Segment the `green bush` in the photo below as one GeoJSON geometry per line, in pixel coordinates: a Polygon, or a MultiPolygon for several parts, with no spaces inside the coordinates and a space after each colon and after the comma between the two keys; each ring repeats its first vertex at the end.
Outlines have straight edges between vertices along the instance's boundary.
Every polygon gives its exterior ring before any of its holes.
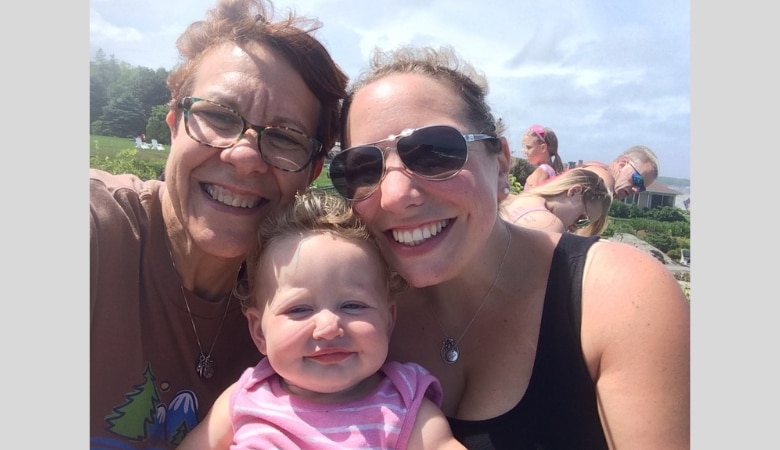
{"type": "Polygon", "coordinates": [[[665,222],[665,226],[669,234],[676,237],[683,238],[690,238],[690,223],[686,220],[687,221],[669,222],[665,222]]]}
{"type": "Polygon", "coordinates": [[[668,206],[661,206],[647,211],[647,216],[659,221],[666,222],[672,222],[685,221],[686,217],[679,208],[668,206]]]}
{"type": "Polygon", "coordinates": [[[138,151],[133,148],[121,150],[113,157],[108,156],[90,155],[90,167],[103,170],[115,174],[129,173],[134,174],[143,180],[158,179],[164,171],[164,161],[161,163],[148,161],[138,158],[138,151]]]}
{"type": "Polygon", "coordinates": [[[623,202],[617,201],[613,201],[610,206],[608,215],[611,217],[620,218],[626,218],[630,217],[629,212],[629,205],[623,202]]]}
{"type": "Polygon", "coordinates": [[[91,134],[98,135],[103,134],[104,132],[104,125],[102,121],[100,120],[95,120],[90,126],[90,130],[91,134]]]}
{"type": "Polygon", "coordinates": [[[658,249],[662,252],[666,253],[672,249],[676,244],[675,240],[671,235],[655,232],[649,232],[645,235],[644,240],[654,247],[658,249]]]}
{"type": "Polygon", "coordinates": [[[510,188],[510,191],[514,193],[518,193],[522,191],[522,185],[513,173],[508,174],[508,180],[510,188]]]}
{"type": "Polygon", "coordinates": [[[164,166],[155,166],[155,165],[137,158],[138,151],[134,149],[127,149],[119,152],[115,157],[102,156],[91,156],[90,161],[90,167],[104,170],[114,174],[129,173],[136,175],[143,180],[154,179],[158,178],[162,172],[164,166]]]}
{"type": "Polygon", "coordinates": [[[170,145],[171,141],[170,136],[170,130],[165,120],[165,118],[169,110],[168,105],[158,105],[152,107],[152,111],[147,122],[145,131],[148,140],[155,139],[161,144],[170,145]]]}

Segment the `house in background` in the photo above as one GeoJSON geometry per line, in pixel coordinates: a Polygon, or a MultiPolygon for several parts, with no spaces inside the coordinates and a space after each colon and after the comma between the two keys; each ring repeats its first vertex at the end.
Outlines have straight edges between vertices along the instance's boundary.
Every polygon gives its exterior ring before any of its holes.
{"type": "Polygon", "coordinates": [[[646,191],[628,197],[622,201],[627,204],[635,204],[641,208],[646,208],[651,209],[663,206],[675,207],[677,195],[682,195],[683,193],[670,188],[657,182],[654,182],[647,187],[646,191]]]}

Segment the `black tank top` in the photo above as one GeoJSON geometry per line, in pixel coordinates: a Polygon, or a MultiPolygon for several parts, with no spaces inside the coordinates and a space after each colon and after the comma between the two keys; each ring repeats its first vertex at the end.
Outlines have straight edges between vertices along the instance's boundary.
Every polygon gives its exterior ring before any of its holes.
{"type": "Polygon", "coordinates": [[[448,418],[454,436],[470,450],[493,449],[532,450],[570,449],[585,450],[608,449],[598,413],[594,386],[583,358],[580,336],[582,275],[586,253],[599,236],[585,237],[564,233],[554,251],[545,297],[536,356],[532,373],[525,395],[515,407],[503,415],[485,420],[471,421],[448,418]]]}

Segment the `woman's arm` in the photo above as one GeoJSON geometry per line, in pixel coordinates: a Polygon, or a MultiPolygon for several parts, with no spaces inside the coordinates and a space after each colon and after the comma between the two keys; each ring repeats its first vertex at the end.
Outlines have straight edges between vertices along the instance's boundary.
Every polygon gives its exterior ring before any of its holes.
{"type": "Polygon", "coordinates": [[[611,449],[690,449],[690,306],[679,284],[666,267],[647,253],[627,244],[603,242],[594,244],[588,255],[583,282],[582,342],[584,355],[596,387],[601,419],[611,449]]]}

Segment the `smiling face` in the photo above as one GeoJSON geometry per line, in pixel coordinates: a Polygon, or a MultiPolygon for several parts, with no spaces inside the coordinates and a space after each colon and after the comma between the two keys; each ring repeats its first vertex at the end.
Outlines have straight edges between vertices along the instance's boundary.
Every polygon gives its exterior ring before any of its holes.
{"type": "MultiPolygon", "coordinates": [[[[484,250],[484,245],[496,222],[498,196],[505,186],[510,157],[508,147],[503,140],[503,150],[498,156],[485,150],[488,140],[468,143],[468,158],[462,170],[452,178],[440,181],[424,179],[407,170],[394,150],[385,151],[386,174],[371,196],[352,205],[379,240],[384,254],[390,263],[411,285],[419,287],[435,284],[455,277],[465,272],[484,250]]],[[[392,74],[379,79],[361,88],[354,97],[346,122],[349,146],[380,141],[407,128],[419,128],[430,125],[450,125],[465,134],[479,132],[464,117],[464,102],[450,86],[420,74],[392,74]]]]}
{"type": "MultiPolygon", "coordinates": [[[[166,221],[172,229],[182,228],[201,253],[226,258],[244,256],[255,245],[255,231],[261,220],[272,210],[291,201],[296,191],[307,187],[313,164],[296,173],[284,172],[265,163],[258,152],[257,135],[251,130],[231,148],[216,149],[193,140],[185,130],[183,114],[179,109],[178,121],[173,111],[168,114],[167,121],[172,133],[172,146],[165,173],[167,190],[163,200],[166,221]]],[[[255,42],[241,48],[233,43],[227,43],[210,50],[202,60],[190,95],[220,103],[235,110],[251,123],[262,125],[284,125],[314,136],[321,107],[299,74],[284,60],[255,42]]]]}
{"type": "Polygon", "coordinates": [[[361,389],[361,382],[375,373],[385,361],[395,316],[395,305],[389,302],[388,274],[377,249],[365,241],[348,240],[328,233],[316,232],[301,236],[292,234],[272,242],[264,249],[257,267],[257,287],[255,293],[255,305],[247,309],[250,331],[260,351],[265,354],[276,372],[283,378],[289,391],[310,398],[318,398],[320,394],[334,394],[335,398],[349,398],[361,389]]]}

